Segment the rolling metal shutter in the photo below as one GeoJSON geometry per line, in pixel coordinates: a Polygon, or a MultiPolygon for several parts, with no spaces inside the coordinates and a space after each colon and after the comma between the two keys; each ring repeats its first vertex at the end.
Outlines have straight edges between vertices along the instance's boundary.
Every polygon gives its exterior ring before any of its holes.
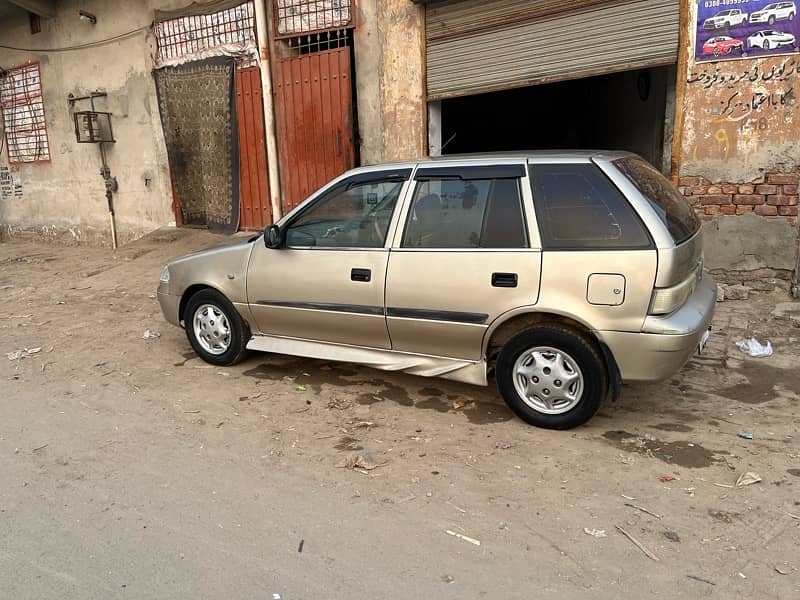
{"type": "Polygon", "coordinates": [[[610,2],[606,0],[543,0],[535,2],[528,0],[453,0],[428,4],[426,11],[427,82],[429,100],[466,95],[677,62],[679,30],[679,0],[633,0],[610,2]]]}

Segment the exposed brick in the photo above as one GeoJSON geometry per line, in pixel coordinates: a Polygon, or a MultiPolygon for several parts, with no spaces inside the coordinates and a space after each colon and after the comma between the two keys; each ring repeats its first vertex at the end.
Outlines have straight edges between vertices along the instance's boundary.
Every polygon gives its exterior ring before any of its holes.
{"type": "Polygon", "coordinates": [[[705,206],[704,211],[706,215],[714,215],[719,214],[720,208],[720,207],[715,205],[711,205],[709,206],[705,206]]]}
{"type": "Polygon", "coordinates": [[[762,195],[748,194],[738,194],[733,196],[733,203],[737,205],[755,205],[764,204],[766,198],[762,195]]]}
{"type": "Polygon", "coordinates": [[[722,193],[729,194],[735,194],[739,192],[739,187],[738,185],[730,184],[722,184],[721,189],[722,193]]]}
{"type": "Polygon", "coordinates": [[[798,204],[798,196],[782,195],[774,195],[767,198],[767,204],[775,206],[792,206],[798,204]]]}
{"type": "Polygon", "coordinates": [[[735,215],[736,213],[736,209],[737,207],[733,205],[728,205],[724,206],[720,206],[720,213],[724,215],[735,215]]]}
{"type": "Polygon", "coordinates": [[[709,181],[705,178],[696,176],[688,176],[684,177],[679,177],[679,185],[682,186],[691,187],[704,185],[708,185],[709,181]]]}
{"type": "Polygon", "coordinates": [[[695,186],[691,188],[691,194],[694,195],[704,195],[708,193],[708,186],[695,186]]]}
{"type": "Polygon", "coordinates": [[[687,187],[683,186],[679,186],[678,189],[679,193],[683,195],[688,195],[688,192],[687,187]]]}
{"type": "Polygon", "coordinates": [[[767,174],[767,184],[786,185],[796,185],[800,184],[800,175],[796,174],[767,174]]]}
{"type": "Polygon", "coordinates": [[[800,186],[796,185],[783,185],[783,192],[784,194],[793,195],[797,195],[798,193],[798,189],[800,186]]]}
{"type": "Polygon", "coordinates": [[[779,192],[779,188],[775,185],[766,184],[762,184],[755,187],[755,193],[769,195],[775,194],[779,192]]]}
{"type": "Polygon", "coordinates": [[[798,216],[798,206],[778,206],[777,209],[779,215],[784,216],[798,216]]]}
{"type": "Polygon", "coordinates": [[[713,195],[721,194],[722,190],[720,186],[716,185],[713,185],[708,187],[708,194],[713,195]]]}
{"type": "Polygon", "coordinates": [[[754,212],[761,216],[776,216],[778,213],[778,207],[774,206],[764,205],[755,206],[754,212]]]}
{"type": "Polygon", "coordinates": [[[700,203],[703,205],[726,205],[731,204],[731,195],[715,194],[717,195],[706,195],[700,196],[700,203]]]}
{"type": "Polygon", "coordinates": [[[753,194],[755,190],[755,186],[751,184],[744,184],[738,186],[738,192],[742,194],[753,194]]]}
{"type": "Polygon", "coordinates": [[[736,207],[736,215],[740,215],[754,211],[753,210],[753,206],[749,205],[740,205],[736,207]]]}

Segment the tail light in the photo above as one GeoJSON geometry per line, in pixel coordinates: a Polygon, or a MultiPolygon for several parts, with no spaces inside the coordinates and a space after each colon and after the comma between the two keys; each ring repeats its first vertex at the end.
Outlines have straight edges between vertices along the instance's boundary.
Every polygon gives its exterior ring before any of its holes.
{"type": "Polygon", "coordinates": [[[696,270],[691,273],[686,279],[676,285],[665,288],[655,288],[652,295],[649,310],[649,315],[665,315],[673,312],[684,305],[693,292],[699,279],[702,275],[702,262],[696,270]]]}

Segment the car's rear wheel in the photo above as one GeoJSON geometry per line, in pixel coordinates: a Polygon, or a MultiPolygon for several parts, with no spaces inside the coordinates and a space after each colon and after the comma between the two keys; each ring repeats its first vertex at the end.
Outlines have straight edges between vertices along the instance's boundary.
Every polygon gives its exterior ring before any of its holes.
{"type": "Polygon", "coordinates": [[[246,323],[225,296],[213,289],[204,289],[194,294],[188,301],[183,317],[187,337],[194,351],[206,362],[216,365],[232,365],[239,361],[246,354],[246,345],[250,336],[249,329],[246,323]]]}
{"type": "Polygon", "coordinates": [[[791,13],[788,15],[788,19],[790,22],[794,20],[795,16],[795,13],[791,13]]]}
{"type": "Polygon", "coordinates": [[[496,369],[497,384],[505,401],[518,416],[529,424],[550,429],[569,429],[585,423],[596,413],[607,390],[607,379],[604,361],[599,352],[588,339],[573,330],[557,325],[545,325],[528,330],[516,335],[505,344],[498,357],[496,369]]]}

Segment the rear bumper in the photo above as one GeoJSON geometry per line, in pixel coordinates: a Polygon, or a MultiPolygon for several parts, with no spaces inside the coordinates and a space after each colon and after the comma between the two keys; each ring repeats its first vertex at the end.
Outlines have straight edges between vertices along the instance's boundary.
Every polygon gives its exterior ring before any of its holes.
{"type": "Polygon", "coordinates": [[[702,336],[710,327],[714,312],[717,292],[716,283],[706,272],[692,295],[683,307],[670,315],[663,317],[647,317],[641,333],[602,331],[598,333],[615,358],[623,381],[630,382],[656,382],[669,378],[679,371],[697,349],[702,336]]]}
{"type": "Polygon", "coordinates": [[[157,293],[157,298],[161,308],[164,317],[166,321],[174,325],[181,326],[179,313],[181,297],[180,296],[168,294],[163,292],[159,289],[157,293]]]}

